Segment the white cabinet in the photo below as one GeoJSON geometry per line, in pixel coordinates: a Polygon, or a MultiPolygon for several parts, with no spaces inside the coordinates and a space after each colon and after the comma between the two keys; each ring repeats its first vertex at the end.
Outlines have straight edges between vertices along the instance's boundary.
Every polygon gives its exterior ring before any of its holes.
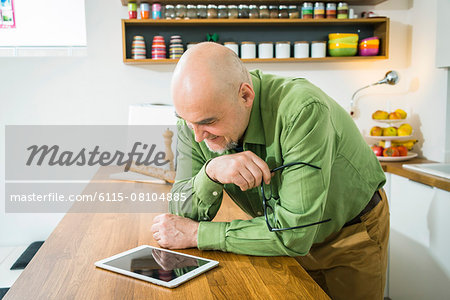
{"type": "Polygon", "coordinates": [[[449,299],[450,295],[450,192],[431,187],[390,173],[390,179],[389,185],[390,193],[391,230],[390,235],[390,258],[388,279],[389,283],[389,296],[392,300],[409,299],[449,299]]]}

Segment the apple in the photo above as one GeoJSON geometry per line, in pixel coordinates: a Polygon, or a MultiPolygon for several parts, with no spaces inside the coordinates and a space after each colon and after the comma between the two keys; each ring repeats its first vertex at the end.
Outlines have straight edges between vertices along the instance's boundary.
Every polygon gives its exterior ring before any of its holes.
{"type": "Polygon", "coordinates": [[[383,152],[384,148],[380,146],[376,145],[373,145],[371,148],[377,157],[378,156],[383,156],[383,152]]]}
{"type": "Polygon", "coordinates": [[[383,129],[382,128],[378,126],[375,126],[371,128],[370,133],[371,136],[381,136],[383,132],[383,129]]]}
{"type": "Polygon", "coordinates": [[[391,112],[390,114],[389,112],[388,119],[394,120],[392,119],[402,119],[401,115],[399,113],[395,112],[391,112]]]}
{"type": "Polygon", "coordinates": [[[407,115],[407,114],[404,110],[400,109],[396,109],[395,112],[399,114],[401,118],[402,119],[406,119],[407,115]]]}
{"type": "Polygon", "coordinates": [[[384,128],[383,131],[383,136],[397,136],[397,130],[396,128],[391,126],[391,127],[384,128]]]}
{"type": "Polygon", "coordinates": [[[399,156],[400,154],[396,147],[387,147],[389,148],[385,148],[383,152],[383,156],[388,157],[392,157],[399,156]]]}
{"type": "Polygon", "coordinates": [[[398,151],[399,152],[399,156],[407,156],[408,154],[408,149],[404,146],[400,145],[400,146],[395,147],[398,151]]]}
{"type": "Polygon", "coordinates": [[[389,116],[388,112],[379,110],[378,110],[372,114],[372,119],[379,120],[383,120],[388,119],[388,114],[389,116]]]}

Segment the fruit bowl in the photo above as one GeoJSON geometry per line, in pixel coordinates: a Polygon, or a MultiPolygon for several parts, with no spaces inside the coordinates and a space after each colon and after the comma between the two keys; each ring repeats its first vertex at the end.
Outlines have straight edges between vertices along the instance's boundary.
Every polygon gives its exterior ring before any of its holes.
{"type": "Polygon", "coordinates": [[[405,122],[406,119],[386,119],[382,120],[378,119],[371,119],[374,121],[382,123],[391,124],[395,124],[405,122]]]}
{"type": "Polygon", "coordinates": [[[411,139],[413,135],[405,136],[376,136],[366,135],[366,138],[371,138],[375,140],[382,140],[386,141],[399,140],[404,140],[411,139]]]}
{"type": "Polygon", "coordinates": [[[408,152],[408,155],[404,156],[390,156],[392,157],[386,156],[377,156],[377,157],[379,161],[390,162],[404,161],[409,160],[413,158],[418,156],[418,154],[413,152],[408,152]]]}

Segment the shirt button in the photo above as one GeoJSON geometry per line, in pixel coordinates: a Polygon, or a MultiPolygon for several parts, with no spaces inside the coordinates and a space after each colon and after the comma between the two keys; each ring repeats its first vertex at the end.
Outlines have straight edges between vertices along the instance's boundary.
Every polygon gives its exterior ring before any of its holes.
{"type": "Polygon", "coordinates": [[[215,190],[212,194],[214,195],[212,196],[217,196],[218,194],[217,190],[216,192],[215,190]]]}
{"type": "Polygon", "coordinates": [[[258,210],[257,215],[261,216],[263,214],[261,213],[263,212],[259,211],[258,210]]]}
{"type": "Polygon", "coordinates": [[[203,220],[206,221],[209,219],[206,217],[204,217],[203,220]]]}

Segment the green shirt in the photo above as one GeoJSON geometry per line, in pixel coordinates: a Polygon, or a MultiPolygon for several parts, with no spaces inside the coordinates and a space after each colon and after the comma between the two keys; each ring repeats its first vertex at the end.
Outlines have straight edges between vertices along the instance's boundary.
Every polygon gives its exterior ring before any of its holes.
{"type": "MultiPolygon", "coordinates": [[[[267,162],[269,169],[292,162],[305,162],[321,167],[320,171],[310,167],[290,167],[276,173],[271,182],[273,194],[279,196],[279,200],[273,205],[278,223],[276,227],[290,227],[312,223],[330,218],[329,222],[304,228],[270,233],[265,222],[260,187],[243,192],[234,184],[220,184],[210,180],[205,171],[206,162],[220,155],[209,151],[204,141],[196,143],[193,134],[184,121],[179,121],[178,140],[177,176],[172,193],[185,193],[187,201],[170,201],[170,213],[200,221],[198,232],[198,249],[213,249],[249,255],[274,256],[280,255],[297,256],[307,255],[312,244],[323,241],[329,235],[340,230],[344,224],[360,213],[376,191],[385,184],[385,176],[377,158],[362,137],[354,122],[344,109],[321,90],[303,78],[289,78],[266,74],[257,70],[251,72],[255,97],[248,126],[243,139],[243,149],[251,151],[267,162]],[[211,222],[221,204],[224,189],[241,209],[254,218],[250,220],[236,220],[229,222],[211,222]]],[[[223,154],[233,154],[236,150],[230,150],[223,154]]]]}

